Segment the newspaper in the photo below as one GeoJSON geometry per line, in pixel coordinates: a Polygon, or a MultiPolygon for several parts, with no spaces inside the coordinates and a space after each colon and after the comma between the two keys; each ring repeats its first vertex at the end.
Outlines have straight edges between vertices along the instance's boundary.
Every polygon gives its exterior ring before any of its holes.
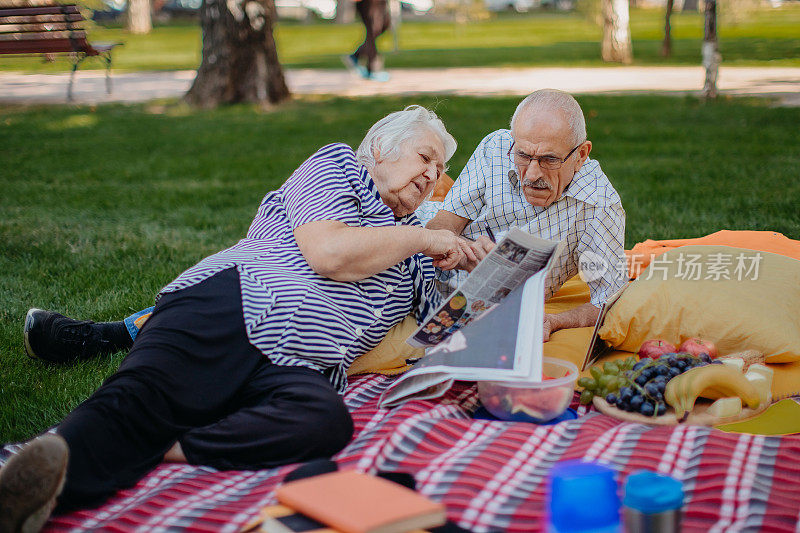
{"type": "Polygon", "coordinates": [[[396,380],[382,395],[378,404],[382,407],[392,407],[410,398],[425,399],[440,396],[457,380],[541,381],[542,332],[545,278],[563,244],[533,236],[517,228],[512,228],[436,311],[405,341],[416,347],[427,347],[426,356],[415,364],[414,368],[396,380]]]}

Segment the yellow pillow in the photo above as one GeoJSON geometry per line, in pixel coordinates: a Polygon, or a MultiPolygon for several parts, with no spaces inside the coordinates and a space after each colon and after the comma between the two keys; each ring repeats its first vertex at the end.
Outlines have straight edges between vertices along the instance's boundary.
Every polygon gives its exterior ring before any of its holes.
{"type": "Polygon", "coordinates": [[[412,313],[403,320],[391,328],[385,338],[373,349],[355,359],[347,371],[347,375],[353,375],[365,373],[379,373],[389,375],[399,374],[411,368],[406,363],[406,359],[423,357],[424,353],[424,348],[414,348],[404,341],[417,329],[417,323],[412,313]]]}
{"type": "Polygon", "coordinates": [[[800,361],[800,261],[780,255],[724,246],[684,246],[657,257],[644,273],[628,287],[609,312],[599,332],[600,337],[619,349],[634,352],[647,339],[662,339],[678,344],[690,337],[700,337],[714,342],[722,355],[747,349],[763,351],[769,363],[800,361]]]}

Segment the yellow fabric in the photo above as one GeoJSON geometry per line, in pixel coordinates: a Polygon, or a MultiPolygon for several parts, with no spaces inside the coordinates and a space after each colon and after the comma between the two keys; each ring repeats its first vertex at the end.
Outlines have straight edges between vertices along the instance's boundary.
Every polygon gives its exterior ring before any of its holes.
{"type": "Polygon", "coordinates": [[[789,399],[784,399],[770,406],[767,410],[752,418],[742,421],[716,426],[716,428],[726,432],[745,433],[760,435],[786,435],[800,433],[800,406],[796,401],[789,399]]]}
{"type": "Polygon", "coordinates": [[[779,255],[722,246],[685,246],[662,255],[659,267],[666,269],[666,274],[647,271],[629,286],[609,312],[599,332],[599,336],[617,349],[634,352],[647,339],[662,339],[678,344],[690,337],[700,337],[714,342],[722,355],[752,349],[765,354],[768,363],[782,363],[800,360],[800,261],[779,255]],[[731,272],[729,280],[705,279],[705,269],[700,280],[684,280],[677,276],[681,253],[685,261],[689,254],[701,254],[700,264],[706,266],[713,263],[714,253],[736,258],[740,252],[749,258],[755,253],[761,254],[758,276],[745,276],[740,280],[731,272]]]}
{"type": "Polygon", "coordinates": [[[402,373],[410,368],[406,363],[406,359],[423,357],[425,349],[412,347],[404,341],[417,329],[417,322],[411,314],[402,321],[393,327],[379,345],[363,355],[355,359],[347,371],[347,375],[353,375],[365,373],[376,373],[391,375],[402,373]]]}
{"type": "MultiPolygon", "coordinates": [[[[551,357],[572,362],[580,369],[593,334],[594,327],[564,329],[554,332],[551,336],[550,340],[543,345],[543,356],[551,357]]],[[[545,313],[560,313],[579,306],[590,301],[589,286],[576,275],[566,282],[560,289],[545,305],[545,313]]]]}

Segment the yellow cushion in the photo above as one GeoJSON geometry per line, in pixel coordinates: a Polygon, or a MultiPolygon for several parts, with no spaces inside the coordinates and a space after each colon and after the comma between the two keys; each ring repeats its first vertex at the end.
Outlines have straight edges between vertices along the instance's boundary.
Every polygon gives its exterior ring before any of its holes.
{"type": "Polygon", "coordinates": [[[646,340],[658,338],[677,344],[691,337],[699,337],[713,341],[722,355],[752,348],[764,353],[769,364],[800,361],[800,261],[779,255],[723,246],[683,246],[663,255],[630,285],[609,312],[599,332],[600,337],[618,349],[633,352],[646,340]],[[697,254],[702,268],[700,279],[682,279],[679,275],[679,265],[686,271],[686,261],[697,254]],[[734,271],[741,253],[747,267],[755,254],[762,255],[757,274],[743,272],[740,281],[734,271]],[[705,279],[713,264],[720,265],[719,258],[730,257],[731,264],[726,268],[730,279],[705,279]]]}
{"type": "Polygon", "coordinates": [[[386,337],[374,348],[356,359],[347,370],[348,375],[367,373],[378,373],[390,375],[402,373],[410,368],[405,359],[422,357],[425,349],[412,347],[404,341],[418,328],[414,315],[410,315],[390,329],[386,337]]]}

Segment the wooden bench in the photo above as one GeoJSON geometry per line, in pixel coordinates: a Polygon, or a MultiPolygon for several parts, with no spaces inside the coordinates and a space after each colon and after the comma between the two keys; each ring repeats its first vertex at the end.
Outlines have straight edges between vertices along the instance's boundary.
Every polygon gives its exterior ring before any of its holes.
{"type": "Polygon", "coordinates": [[[86,57],[99,57],[106,62],[106,92],[111,93],[110,69],[112,61],[111,53],[114,47],[123,44],[114,42],[88,42],[82,25],[84,18],[76,5],[51,5],[32,7],[0,7],[0,54],[34,55],[69,54],[72,64],[67,96],[68,101],[72,100],[75,71],[86,57]]]}

